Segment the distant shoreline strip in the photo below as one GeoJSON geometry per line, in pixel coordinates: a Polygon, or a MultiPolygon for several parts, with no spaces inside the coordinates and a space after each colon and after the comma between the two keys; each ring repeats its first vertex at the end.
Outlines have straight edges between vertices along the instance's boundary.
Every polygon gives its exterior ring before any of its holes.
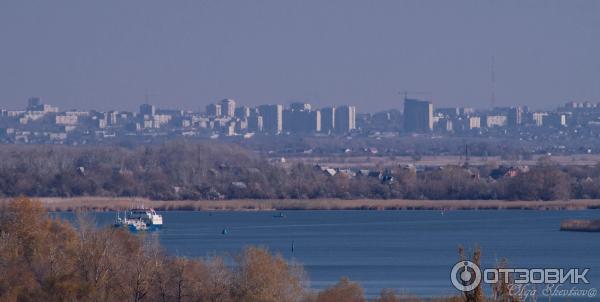
{"type": "MultiPolygon", "coordinates": [[[[298,210],[437,210],[441,211],[460,210],[587,210],[600,209],[600,199],[571,200],[563,201],[516,201],[494,200],[404,200],[392,199],[388,200],[372,199],[353,199],[349,200],[335,199],[247,199],[225,200],[183,200],[163,201],[140,198],[81,197],[67,198],[51,198],[38,198],[46,209],[59,212],[80,210],[103,211],[118,211],[141,206],[150,207],[162,211],[265,211],[298,210]]],[[[0,201],[5,202],[11,198],[5,198],[0,201]]]]}

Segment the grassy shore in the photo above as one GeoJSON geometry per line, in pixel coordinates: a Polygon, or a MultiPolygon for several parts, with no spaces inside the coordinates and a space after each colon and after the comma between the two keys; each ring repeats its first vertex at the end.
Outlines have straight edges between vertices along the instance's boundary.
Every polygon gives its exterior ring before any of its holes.
{"type": "MultiPolygon", "coordinates": [[[[78,198],[39,198],[45,208],[51,211],[71,211],[79,209],[102,211],[122,210],[139,206],[152,207],[158,210],[177,210],[200,211],[222,210],[241,211],[312,210],[485,210],[525,209],[530,210],[567,210],[600,209],[600,200],[539,201],[470,200],[383,200],[361,199],[351,200],[329,199],[297,200],[285,199],[281,200],[273,199],[259,200],[255,199],[239,200],[194,200],[172,201],[158,201],[138,198],[76,197],[78,198]]],[[[3,202],[10,200],[4,198],[3,202]]]]}

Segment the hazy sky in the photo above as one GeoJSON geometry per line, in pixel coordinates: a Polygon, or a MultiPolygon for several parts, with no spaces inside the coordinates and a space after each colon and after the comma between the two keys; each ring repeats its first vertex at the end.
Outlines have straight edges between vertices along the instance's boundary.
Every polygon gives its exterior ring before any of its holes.
{"type": "Polygon", "coordinates": [[[167,108],[203,109],[206,104],[226,97],[233,98],[242,104],[279,103],[286,104],[294,100],[308,101],[318,106],[330,104],[355,104],[360,112],[402,107],[400,91],[426,91],[436,106],[461,105],[484,107],[490,106],[491,84],[491,56],[495,57],[497,105],[523,104],[538,108],[548,108],[572,100],[600,101],[600,1],[453,1],[350,0],[286,1],[207,1],[149,0],[53,1],[0,0],[0,107],[12,109],[23,108],[29,96],[37,96],[64,109],[136,109],[148,92],[151,103],[167,108]]]}

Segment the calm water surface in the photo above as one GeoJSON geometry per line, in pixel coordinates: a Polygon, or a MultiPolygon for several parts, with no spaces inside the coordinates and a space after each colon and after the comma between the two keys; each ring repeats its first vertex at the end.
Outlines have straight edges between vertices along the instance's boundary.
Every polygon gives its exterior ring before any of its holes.
{"type": "MultiPolygon", "coordinates": [[[[584,233],[562,232],[558,231],[560,220],[574,218],[600,218],[600,211],[539,211],[499,210],[446,211],[443,215],[438,211],[285,211],[286,218],[276,218],[272,212],[162,212],[166,226],[158,233],[161,242],[171,254],[192,257],[235,254],[246,245],[261,245],[303,264],[310,278],[312,287],[321,288],[333,284],[343,275],[364,285],[367,295],[375,295],[384,287],[421,296],[435,296],[456,294],[449,280],[449,272],[457,260],[457,249],[460,244],[470,249],[478,244],[482,249],[482,263],[489,268],[501,258],[507,258],[512,267],[590,267],[589,277],[592,287],[600,287],[600,233],[584,233]],[[230,231],[226,236],[221,234],[225,227],[230,231]]],[[[115,213],[96,213],[97,224],[103,225],[112,223],[115,213]]],[[[70,219],[72,214],[62,213],[56,214],[70,219]]]]}

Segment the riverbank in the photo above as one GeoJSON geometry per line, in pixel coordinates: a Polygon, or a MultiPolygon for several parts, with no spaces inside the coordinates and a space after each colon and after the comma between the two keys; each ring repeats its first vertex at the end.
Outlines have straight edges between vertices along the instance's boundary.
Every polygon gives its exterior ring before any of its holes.
{"type": "MultiPolygon", "coordinates": [[[[557,201],[515,201],[493,200],[390,200],[357,199],[353,200],[325,199],[296,200],[292,199],[275,199],[209,200],[158,201],[140,198],[75,197],[77,198],[39,198],[44,207],[50,211],[72,211],[80,209],[99,211],[109,211],[122,210],[140,206],[149,207],[164,211],[176,210],[191,211],[266,211],[289,210],[508,210],[512,209],[521,210],[573,210],[600,209],[600,199],[557,201]]],[[[1,200],[5,202],[10,199],[1,200]]]]}

